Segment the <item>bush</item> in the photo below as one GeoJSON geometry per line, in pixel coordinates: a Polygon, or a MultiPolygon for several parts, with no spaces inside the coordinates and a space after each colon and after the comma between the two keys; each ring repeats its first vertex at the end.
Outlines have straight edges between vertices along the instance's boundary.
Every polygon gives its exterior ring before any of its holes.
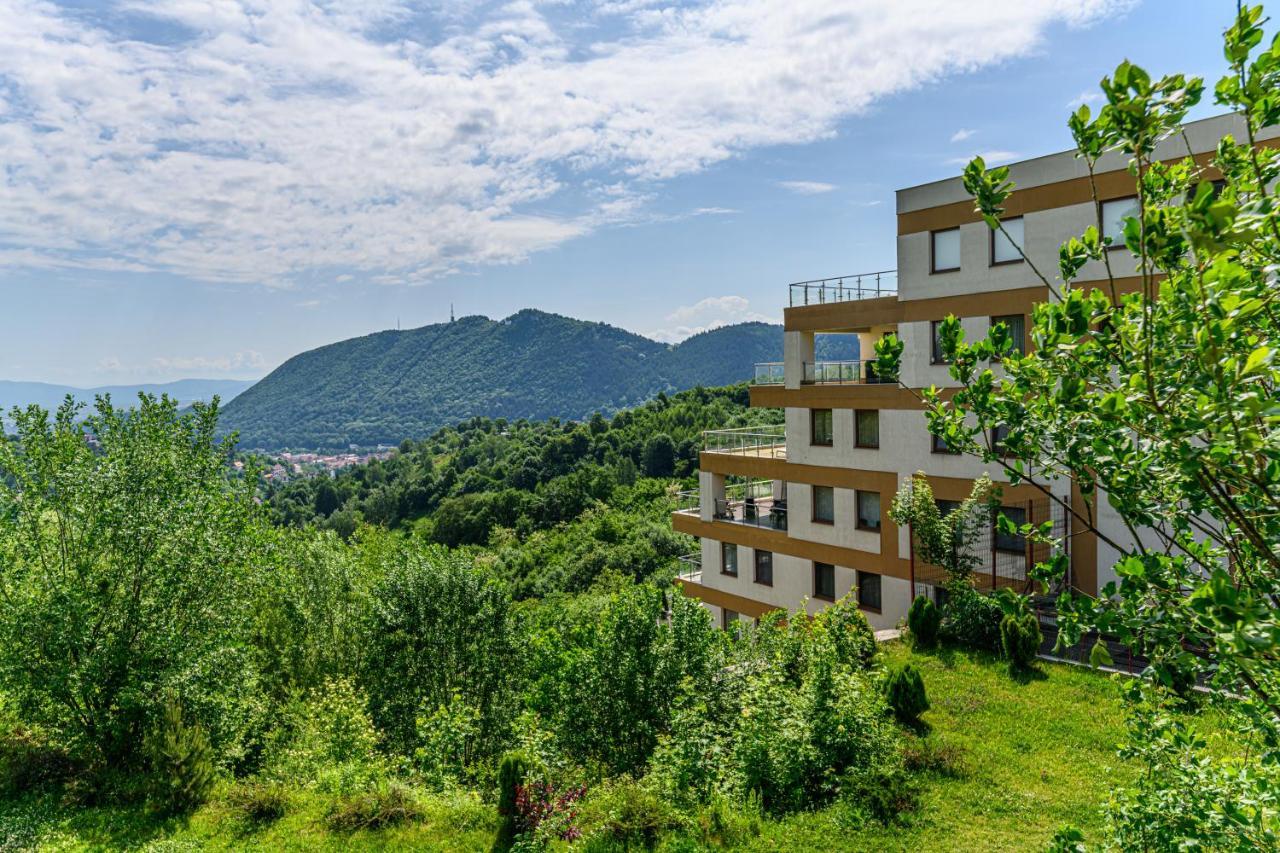
{"type": "Polygon", "coordinates": [[[422,811],[411,791],[401,784],[381,782],[360,793],[340,798],[329,813],[326,821],[329,829],[340,832],[378,829],[422,818],[422,811]]]}
{"type": "Polygon", "coordinates": [[[497,810],[501,823],[496,847],[500,850],[508,849],[518,833],[517,815],[517,798],[519,789],[525,782],[530,763],[526,755],[518,751],[507,752],[502,758],[498,774],[498,797],[497,810]]]}
{"type": "Polygon", "coordinates": [[[230,788],[226,794],[224,800],[228,810],[247,822],[258,824],[272,822],[284,816],[292,802],[289,788],[281,782],[269,780],[253,780],[239,783],[230,788]]]}
{"type": "Polygon", "coordinates": [[[146,749],[151,764],[150,791],[149,801],[154,809],[167,814],[179,814],[191,811],[206,800],[216,780],[213,761],[213,752],[203,728],[198,724],[188,724],[184,721],[181,703],[175,693],[169,692],[164,696],[161,719],[147,740],[146,749]]]}
{"type": "Polygon", "coordinates": [[[660,795],[650,787],[625,776],[596,788],[589,799],[583,802],[581,821],[584,829],[599,847],[602,839],[620,844],[623,850],[634,848],[652,849],[663,835],[682,826],[681,816],[669,799],[660,795]]]}
{"type": "Polygon", "coordinates": [[[847,808],[857,818],[853,823],[858,824],[873,819],[886,826],[901,822],[904,815],[918,809],[920,796],[920,783],[899,765],[869,767],[846,775],[841,784],[841,798],[847,808]]]}
{"type": "Polygon", "coordinates": [[[1043,635],[1038,618],[1033,612],[1017,615],[1010,613],[1000,621],[1000,634],[1003,653],[1014,669],[1026,669],[1035,660],[1043,641],[1043,635]]]}
{"type": "Polygon", "coordinates": [[[264,775],[275,780],[332,793],[346,794],[367,788],[385,775],[385,763],[377,750],[378,735],[366,710],[363,697],[348,680],[335,680],[310,693],[305,699],[294,700],[283,712],[281,724],[272,735],[268,746],[264,775]]]}
{"type": "Polygon", "coordinates": [[[943,610],[943,618],[940,632],[943,639],[971,648],[995,652],[1000,650],[1000,624],[1003,614],[999,604],[990,597],[977,592],[967,583],[968,582],[948,586],[949,595],[943,610]]]}
{"type": "Polygon", "coordinates": [[[895,716],[904,723],[910,724],[917,722],[921,714],[930,708],[923,680],[919,670],[911,663],[890,670],[885,685],[886,699],[895,716]]]}
{"type": "Polygon", "coordinates": [[[908,771],[932,773],[949,778],[962,778],[967,775],[968,771],[963,748],[952,744],[941,744],[934,738],[910,737],[904,745],[903,752],[904,766],[908,771]]]}
{"type": "Polygon", "coordinates": [[[942,619],[942,614],[933,602],[927,597],[919,594],[914,600],[908,612],[907,620],[911,638],[913,645],[919,648],[932,648],[937,645],[942,619]]]}
{"type": "Polygon", "coordinates": [[[16,722],[4,719],[4,709],[0,706],[0,800],[65,783],[82,769],[66,750],[54,744],[42,733],[16,722]]]}
{"type": "Polygon", "coordinates": [[[815,631],[825,627],[838,662],[860,669],[867,669],[873,660],[877,649],[874,633],[851,593],[824,609],[815,618],[815,631]]]}

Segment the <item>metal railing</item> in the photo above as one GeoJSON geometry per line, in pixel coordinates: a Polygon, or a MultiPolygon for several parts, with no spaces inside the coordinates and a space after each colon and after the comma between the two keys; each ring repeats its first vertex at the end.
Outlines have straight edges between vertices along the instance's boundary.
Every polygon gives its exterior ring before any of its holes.
{"type": "Polygon", "coordinates": [[[764,456],[771,458],[785,458],[785,425],[779,424],[703,431],[703,450],[709,452],[764,456]]]}
{"type": "Polygon", "coordinates": [[[839,361],[803,362],[802,381],[807,384],[876,384],[895,381],[893,379],[880,377],[875,370],[876,360],[849,360],[839,361]]]}
{"type": "Polygon", "coordinates": [[[894,295],[898,294],[896,269],[858,274],[798,282],[789,285],[791,307],[833,303],[894,295]]]}
{"type": "MultiPolygon", "coordinates": [[[[715,498],[712,514],[714,520],[779,530],[787,530],[787,502],[785,496],[775,497],[773,493],[773,483],[770,479],[726,486],[725,498],[715,498]]],[[[701,510],[701,496],[698,490],[677,492],[677,512],[693,515],[699,514],[701,510]]]]}
{"type": "Polygon", "coordinates": [[[753,384],[760,385],[772,385],[785,384],[785,362],[766,362],[764,363],[755,363],[753,384]]]}
{"type": "Polygon", "coordinates": [[[701,552],[695,552],[678,557],[678,560],[681,564],[677,574],[678,579],[689,581],[696,583],[700,582],[701,576],[701,552]]]}

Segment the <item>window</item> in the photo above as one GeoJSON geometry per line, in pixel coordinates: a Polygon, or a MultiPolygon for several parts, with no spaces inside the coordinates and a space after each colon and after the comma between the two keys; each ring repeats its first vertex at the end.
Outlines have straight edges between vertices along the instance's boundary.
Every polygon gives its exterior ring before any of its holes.
{"type": "Polygon", "coordinates": [[[812,489],[812,520],[817,523],[834,524],[834,491],[832,487],[814,485],[812,489]]]}
{"type": "Polygon", "coordinates": [[[954,455],[958,455],[958,451],[953,451],[948,447],[944,438],[940,436],[931,434],[931,449],[933,453],[949,454],[954,455]]]}
{"type": "Polygon", "coordinates": [[[1020,251],[1024,246],[1024,221],[1021,216],[1000,221],[1003,230],[991,230],[991,243],[990,247],[991,255],[991,266],[1020,263],[1024,260],[1020,251]]]}
{"type": "MultiPolygon", "coordinates": [[[[1025,552],[1026,546],[1026,538],[1019,534],[1008,534],[1001,532],[997,526],[994,533],[996,550],[1021,554],[1025,552]]],[[[1004,515],[1017,527],[1027,522],[1025,507],[999,507],[998,513],[1004,515]]],[[[993,518],[993,526],[996,519],[993,518]]]]}
{"type": "Polygon", "coordinates": [[[938,273],[959,270],[961,265],[960,246],[960,229],[958,227],[949,229],[931,232],[931,273],[938,273]]]}
{"type": "Polygon", "coordinates": [[[1100,231],[1103,238],[1111,238],[1112,242],[1110,248],[1124,248],[1124,219],[1138,216],[1138,200],[1136,196],[1126,198],[1103,201],[1100,206],[1100,231]]]}
{"type": "Polygon", "coordinates": [[[880,492],[857,490],[856,495],[857,528],[862,530],[879,531],[881,527],[880,500],[880,492]]]}
{"type": "Polygon", "coordinates": [[[854,416],[855,422],[855,446],[859,448],[879,448],[879,410],[855,410],[854,416]]]}
{"type": "Polygon", "coordinates": [[[961,501],[940,499],[935,499],[935,504],[941,517],[945,518],[952,512],[959,508],[961,501]]]}
{"type": "Polygon", "coordinates": [[[815,562],[813,566],[814,578],[814,598],[829,600],[835,600],[835,585],[834,568],[833,564],[815,562]]]}
{"type": "Polygon", "coordinates": [[[941,334],[942,320],[935,320],[930,323],[931,350],[930,355],[932,365],[948,364],[943,348],[941,334]]]}
{"type": "Polygon", "coordinates": [[[990,431],[990,439],[992,452],[999,456],[1007,456],[1008,453],[1004,445],[1009,433],[1009,429],[1007,425],[995,425],[990,431]]]}
{"type": "Polygon", "coordinates": [[[991,316],[990,321],[992,328],[998,324],[1004,324],[1011,341],[1010,351],[1025,355],[1026,349],[1025,326],[1025,315],[1019,314],[1015,315],[991,316]]]}
{"type": "Polygon", "coordinates": [[[727,631],[732,629],[736,631],[739,620],[739,614],[735,611],[726,608],[722,610],[722,629],[727,631]]]}
{"type": "Polygon", "coordinates": [[[738,572],[737,549],[737,545],[733,543],[721,542],[722,562],[721,572],[726,575],[737,576],[738,572]]]}
{"type": "Polygon", "coordinates": [[[763,585],[772,586],[773,582],[772,559],[772,553],[767,551],[757,549],[754,553],[754,582],[763,585]]]}
{"type": "Polygon", "coordinates": [[[881,589],[881,575],[873,573],[857,571],[857,598],[859,607],[879,612],[882,606],[881,589]]]}
{"type": "Polygon", "coordinates": [[[811,427],[811,444],[817,446],[831,446],[833,442],[833,415],[831,409],[810,409],[811,427]]]}

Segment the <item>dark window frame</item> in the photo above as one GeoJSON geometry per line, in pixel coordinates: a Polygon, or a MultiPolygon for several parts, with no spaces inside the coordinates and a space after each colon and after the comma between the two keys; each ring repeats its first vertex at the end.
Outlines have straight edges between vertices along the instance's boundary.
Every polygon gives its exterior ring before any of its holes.
{"type": "Polygon", "coordinates": [[[880,410],[876,409],[854,409],[854,429],[855,437],[854,444],[856,448],[867,449],[880,449],[879,434],[880,410]],[[876,437],[874,443],[868,443],[864,442],[861,429],[859,427],[859,415],[869,414],[874,415],[876,422],[876,437]]]}
{"type": "Polygon", "coordinates": [[[815,560],[812,565],[813,567],[813,598],[826,601],[835,601],[835,568],[834,564],[820,562],[815,560]],[[819,581],[819,574],[820,570],[829,570],[830,582],[830,589],[829,593],[823,591],[820,586],[819,581]]]}
{"type": "MultiPolygon", "coordinates": [[[[989,245],[989,267],[995,267],[1006,266],[1024,263],[1025,259],[1022,255],[1025,251],[1025,247],[1018,247],[1021,251],[1017,258],[1001,261],[997,261],[995,257],[995,242],[997,233],[997,229],[988,229],[990,234],[989,245]]],[[[1024,243],[1025,241],[1025,217],[1021,215],[1007,217],[999,221],[1003,223],[1019,220],[1023,221],[1024,235],[1024,243]]]]}
{"type": "Polygon", "coordinates": [[[738,548],[737,543],[721,542],[721,561],[720,574],[728,576],[735,577],[739,577],[738,560],[738,548]],[[733,562],[733,571],[728,570],[728,561],[725,556],[730,552],[731,548],[734,555],[733,562]]]}
{"type": "Polygon", "coordinates": [[[940,336],[940,327],[943,320],[930,320],[930,364],[934,366],[943,365],[949,365],[951,362],[945,357],[940,336]]]}
{"type": "Polygon", "coordinates": [[[998,516],[1003,514],[1009,517],[1011,521],[1019,525],[1027,523],[1028,519],[1026,506],[1001,506],[994,509],[991,516],[992,530],[992,545],[994,550],[1006,554],[1026,554],[1027,542],[1026,537],[1019,534],[1015,535],[1016,540],[1020,540],[1020,544],[1015,547],[1007,545],[1002,545],[1002,541],[1008,542],[1006,535],[999,532],[997,524],[998,516]],[[1022,521],[1015,521],[1010,511],[1021,513],[1022,521]]]}
{"type": "Polygon", "coordinates": [[[862,519],[861,506],[862,495],[875,495],[878,510],[884,509],[881,503],[881,493],[877,491],[865,490],[855,490],[855,529],[872,532],[880,532],[883,526],[882,520],[874,527],[864,524],[862,519]]]}
{"type": "Polygon", "coordinates": [[[989,436],[992,452],[999,457],[1005,458],[1010,455],[1008,449],[1004,446],[1003,441],[1000,437],[1000,431],[1004,430],[1004,438],[1007,439],[1008,431],[1008,426],[1003,424],[997,424],[989,429],[989,436]]]}
{"type": "Polygon", "coordinates": [[[962,455],[960,451],[953,450],[946,446],[945,439],[930,432],[931,453],[952,456],[957,456],[962,455]],[[941,446],[938,445],[941,441],[941,446]]]}
{"type": "Polygon", "coordinates": [[[761,549],[756,549],[753,554],[753,583],[771,587],[773,586],[773,552],[761,549]],[[767,580],[761,580],[761,556],[767,557],[767,570],[768,576],[767,580]]]}
{"type": "Polygon", "coordinates": [[[819,485],[810,485],[810,491],[811,513],[811,522],[814,523],[828,525],[834,525],[835,521],[835,494],[834,487],[819,485]],[[828,489],[831,493],[831,518],[827,519],[819,518],[817,514],[818,503],[817,498],[817,489],[828,489]]]}
{"type": "Polygon", "coordinates": [[[936,264],[936,235],[953,231],[959,232],[961,227],[957,225],[949,228],[934,229],[929,232],[930,275],[942,274],[960,271],[962,267],[961,262],[954,267],[942,268],[938,268],[936,264]]]}
{"type": "MultiPolygon", "coordinates": [[[[1014,341],[1014,351],[1021,356],[1025,355],[1027,351],[1027,319],[1025,314],[1009,314],[1005,315],[993,315],[989,317],[989,326],[994,327],[998,322],[1010,327],[1010,334],[1014,341]],[[1013,335],[1014,330],[1010,321],[1016,318],[1019,319],[1022,327],[1022,334],[1018,336],[1013,335]]],[[[1000,361],[1002,355],[998,354],[993,357],[992,361],[1000,361]]]]}
{"type": "Polygon", "coordinates": [[[857,597],[859,609],[881,614],[883,607],[883,600],[882,575],[877,573],[857,570],[855,580],[857,587],[857,597]],[[875,603],[864,602],[863,590],[868,587],[864,582],[864,578],[874,578],[875,599],[875,603]]]}
{"type": "Polygon", "coordinates": [[[834,414],[832,409],[828,408],[809,408],[810,428],[810,445],[818,447],[830,447],[834,446],[834,414]],[[817,419],[816,414],[825,411],[828,422],[828,437],[822,441],[818,440],[817,423],[817,419]]]}
{"type": "MultiPolygon", "coordinates": [[[[1113,203],[1131,200],[1136,200],[1140,197],[1136,193],[1107,199],[1100,199],[1097,203],[1097,225],[1100,239],[1106,239],[1104,213],[1106,205],[1113,203]]],[[[1111,244],[1105,247],[1107,251],[1127,249],[1122,232],[1118,241],[1113,240],[1111,244]]]]}

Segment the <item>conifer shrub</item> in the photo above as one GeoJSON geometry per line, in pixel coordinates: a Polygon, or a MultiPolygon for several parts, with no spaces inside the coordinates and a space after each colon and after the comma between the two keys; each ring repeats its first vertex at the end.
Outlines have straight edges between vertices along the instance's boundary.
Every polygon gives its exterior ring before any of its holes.
{"type": "Polygon", "coordinates": [[[1004,656],[1009,660],[1011,666],[1016,669],[1027,669],[1035,659],[1043,642],[1043,634],[1037,616],[1033,613],[1014,614],[1010,613],[1001,620],[1000,627],[1001,644],[1004,656]]]}
{"type": "Polygon", "coordinates": [[[180,814],[189,812],[205,802],[215,783],[214,754],[203,728],[197,723],[189,723],[184,719],[181,702],[174,691],[165,694],[159,720],[145,744],[151,770],[149,800],[153,809],[164,814],[180,814]]]}
{"type": "Polygon", "coordinates": [[[524,753],[519,751],[512,751],[503,755],[498,772],[498,801],[497,808],[500,820],[500,827],[496,847],[500,850],[509,849],[519,830],[517,803],[519,792],[527,777],[530,767],[530,761],[524,753]]]}
{"type": "Polygon", "coordinates": [[[930,598],[920,594],[913,601],[908,612],[907,619],[911,640],[914,646],[921,648],[932,648],[937,645],[942,619],[941,612],[930,598]]]}
{"type": "Polygon", "coordinates": [[[895,716],[902,722],[908,724],[916,723],[922,713],[930,708],[922,676],[915,666],[909,663],[890,670],[885,686],[886,699],[895,716]]]}

